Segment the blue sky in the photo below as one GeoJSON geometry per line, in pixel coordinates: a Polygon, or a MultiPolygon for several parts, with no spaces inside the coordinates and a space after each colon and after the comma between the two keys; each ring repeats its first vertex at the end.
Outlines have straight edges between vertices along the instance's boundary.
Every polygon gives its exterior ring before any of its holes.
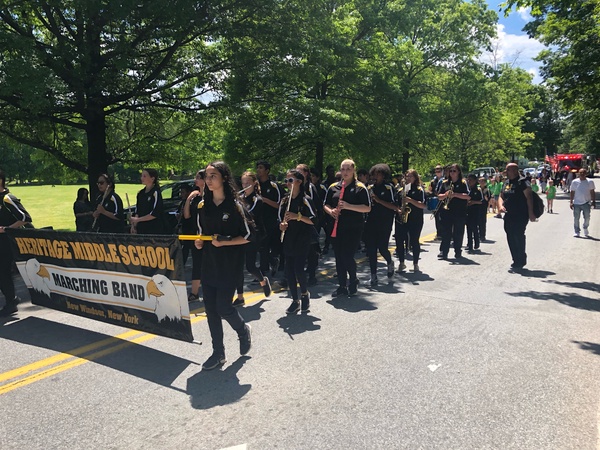
{"type": "Polygon", "coordinates": [[[495,53],[482,56],[483,61],[489,63],[495,59],[498,63],[507,63],[524,69],[531,73],[534,77],[534,82],[539,83],[542,81],[538,71],[540,64],[532,59],[544,48],[541,43],[533,39],[529,39],[525,32],[521,31],[523,27],[530,19],[529,11],[524,9],[513,12],[505,18],[499,7],[503,0],[487,0],[489,8],[497,12],[499,17],[498,30],[497,29],[498,38],[495,44],[495,53]]]}

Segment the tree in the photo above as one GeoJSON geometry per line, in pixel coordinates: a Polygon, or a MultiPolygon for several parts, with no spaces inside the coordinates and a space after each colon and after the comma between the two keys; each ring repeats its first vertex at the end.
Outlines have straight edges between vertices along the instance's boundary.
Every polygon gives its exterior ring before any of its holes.
{"type": "MultiPolygon", "coordinates": [[[[115,162],[152,160],[138,151],[140,146],[149,151],[148,142],[189,131],[195,127],[188,120],[180,130],[172,130],[177,124],[169,118],[168,110],[195,113],[205,110],[216,97],[208,95],[217,88],[230,62],[224,57],[220,41],[235,37],[236,33],[248,34],[248,18],[269,11],[269,3],[244,0],[146,0],[142,2],[135,0],[0,0],[0,132],[17,142],[48,152],[67,167],[87,174],[91,187],[95,187],[95,177],[115,162]],[[163,135],[160,125],[167,122],[170,130],[163,135]]],[[[202,116],[192,115],[194,121],[202,116]]]]}

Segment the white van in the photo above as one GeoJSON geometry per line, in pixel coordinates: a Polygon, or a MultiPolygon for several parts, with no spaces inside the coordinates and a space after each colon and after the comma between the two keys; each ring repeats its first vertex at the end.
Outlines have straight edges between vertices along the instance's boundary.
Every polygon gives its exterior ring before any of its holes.
{"type": "Polygon", "coordinates": [[[495,177],[497,174],[497,170],[493,167],[479,167],[481,168],[476,168],[469,172],[475,174],[478,178],[482,177],[491,178],[495,177]]]}

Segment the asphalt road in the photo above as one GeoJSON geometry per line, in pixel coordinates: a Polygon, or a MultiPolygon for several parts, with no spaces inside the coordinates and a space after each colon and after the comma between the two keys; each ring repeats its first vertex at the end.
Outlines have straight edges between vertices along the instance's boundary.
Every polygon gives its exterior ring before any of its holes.
{"type": "MultiPolygon", "coordinates": [[[[333,299],[332,256],[323,260],[319,284],[311,289],[312,307],[309,315],[285,316],[289,300],[283,291],[266,300],[259,294],[249,294],[242,314],[253,327],[254,345],[248,357],[239,357],[236,334],[226,326],[227,362],[222,370],[203,372],[200,365],[210,355],[210,338],[203,314],[193,317],[193,333],[204,345],[190,344],[112,326],[24,303],[15,319],[0,321],[0,449],[169,449],[276,448],[287,449],[600,449],[600,263],[600,211],[592,210],[591,239],[573,238],[572,217],[565,194],[559,194],[552,214],[544,214],[538,223],[530,223],[527,230],[528,270],[520,274],[509,273],[510,259],[501,220],[488,217],[488,241],[479,252],[461,260],[437,261],[437,243],[427,241],[420,265],[423,273],[397,275],[388,283],[381,263],[379,287],[367,289],[368,271],[363,261],[359,295],[351,299],[333,299]]],[[[435,224],[427,218],[423,236],[430,240],[435,224]]]]}

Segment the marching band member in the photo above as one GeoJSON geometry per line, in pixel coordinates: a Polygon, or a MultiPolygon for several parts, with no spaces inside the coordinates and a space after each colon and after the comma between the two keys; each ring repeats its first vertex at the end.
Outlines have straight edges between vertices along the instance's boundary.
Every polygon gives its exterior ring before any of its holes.
{"type": "Polygon", "coordinates": [[[466,225],[467,231],[467,249],[469,253],[480,248],[480,225],[481,215],[480,211],[483,207],[483,195],[481,190],[478,185],[477,175],[471,174],[467,176],[467,180],[470,193],[469,192],[470,199],[468,200],[467,207],[466,225]]]}
{"type": "MultiPolygon", "coordinates": [[[[198,207],[203,198],[205,187],[205,169],[200,169],[195,176],[194,184],[198,189],[191,192],[186,201],[183,211],[183,216],[190,226],[190,232],[194,234],[199,234],[199,222],[198,207]]],[[[202,252],[194,246],[191,248],[192,262],[192,274],[191,291],[188,297],[188,302],[193,302],[199,300],[199,292],[201,281],[202,252]]]]}
{"type": "Polygon", "coordinates": [[[266,244],[263,251],[260,254],[260,270],[264,273],[269,272],[269,266],[271,266],[271,275],[275,275],[279,266],[279,255],[281,247],[279,239],[278,211],[281,199],[281,193],[278,185],[269,178],[271,165],[268,161],[261,160],[256,163],[256,173],[264,206],[263,209],[263,221],[266,232],[266,244]]]}
{"type": "Polygon", "coordinates": [[[227,240],[215,239],[211,241],[195,240],[195,246],[203,251],[203,260],[201,276],[206,314],[212,341],[213,353],[203,364],[203,370],[211,370],[226,362],[223,340],[223,330],[222,319],[226,320],[238,335],[240,342],[240,355],[246,355],[251,347],[251,329],[232,305],[232,300],[245,259],[243,246],[251,240],[251,230],[243,204],[239,201],[230,167],[221,161],[210,163],[206,168],[205,179],[207,188],[203,200],[199,205],[199,234],[210,235],[227,236],[227,240]]]}
{"type": "Polygon", "coordinates": [[[340,164],[340,171],[342,180],[331,185],[328,190],[323,210],[335,220],[332,237],[339,286],[332,296],[351,296],[357,293],[358,280],[354,255],[359,245],[364,224],[364,214],[371,211],[371,200],[366,186],[355,179],[355,164],[353,160],[347,159],[340,164]]]}
{"type": "MultiPolygon", "coordinates": [[[[319,220],[323,213],[322,206],[323,201],[320,199],[317,187],[312,183],[312,179],[309,166],[305,164],[298,164],[296,170],[301,172],[304,177],[304,182],[303,187],[305,194],[312,202],[316,209],[315,210],[316,216],[314,220],[315,226],[318,224],[319,220]]],[[[313,286],[317,284],[316,274],[316,270],[318,266],[318,262],[320,250],[319,242],[312,242],[312,237],[314,232],[311,232],[311,236],[307,258],[307,263],[308,285],[313,286]]]]}
{"type": "MultiPolygon", "coordinates": [[[[408,235],[413,256],[413,272],[419,272],[419,267],[418,263],[420,256],[420,237],[424,222],[423,218],[424,216],[423,211],[426,206],[425,191],[421,185],[421,181],[417,171],[413,169],[409,169],[405,176],[405,184],[401,191],[397,196],[398,212],[396,216],[396,231],[399,235],[397,240],[403,243],[408,235]],[[410,208],[410,212],[403,210],[403,201],[405,209],[410,208]]],[[[402,272],[406,269],[405,258],[405,252],[401,251],[397,254],[400,261],[398,273],[402,272]]]]}
{"type": "Polygon", "coordinates": [[[123,204],[121,199],[115,191],[115,184],[113,178],[107,174],[101,174],[98,178],[97,185],[99,192],[96,202],[96,208],[93,214],[95,226],[94,231],[106,233],[123,233],[125,225],[124,216],[123,204]]]}
{"type": "MultiPolygon", "coordinates": [[[[256,265],[256,261],[259,250],[264,244],[266,234],[262,216],[263,203],[259,193],[259,187],[256,175],[250,171],[242,173],[241,179],[242,189],[241,197],[245,204],[254,221],[257,234],[256,239],[245,245],[245,258],[246,270],[258,280],[266,297],[271,296],[271,285],[269,280],[256,265]]],[[[243,294],[243,273],[237,288],[237,298],[233,303],[234,307],[242,306],[246,303],[243,294]]]]}
{"type": "Polygon", "coordinates": [[[136,209],[136,216],[130,218],[131,226],[131,232],[141,234],[159,234],[164,233],[164,228],[162,215],[163,211],[163,202],[159,184],[158,173],[156,169],[147,168],[142,170],[141,181],[144,186],[137,194],[136,209]]]}
{"type": "Polygon", "coordinates": [[[365,239],[367,254],[369,260],[371,276],[370,283],[373,287],[378,282],[377,271],[377,250],[387,262],[387,275],[389,279],[394,276],[394,263],[388,247],[396,210],[397,210],[396,204],[395,188],[391,183],[391,168],[386,164],[376,164],[370,170],[369,175],[372,180],[375,180],[373,185],[369,186],[369,190],[372,206],[365,224],[365,239]]]}
{"type": "Polygon", "coordinates": [[[283,237],[283,252],[285,256],[285,271],[289,290],[293,301],[286,311],[287,314],[295,314],[300,310],[304,313],[309,312],[310,304],[310,297],[307,287],[307,276],[304,270],[304,266],[308,255],[312,230],[316,216],[316,210],[313,202],[308,196],[303,188],[304,176],[300,171],[293,169],[288,171],[285,179],[289,194],[282,200],[279,211],[281,236],[283,237]],[[298,283],[301,291],[300,302],[298,298],[298,283]]]}
{"type": "Polygon", "coordinates": [[[451,164],[449,170],[449,178],[444,181],[441,186],[439,192],[438,199],[446,202],[446,206],[439,209],[439,214],[441,214],[442,238],[438,259],[447,259],[451,240],[453,243],[456,258],[462,257],[462,253],[461,249],[464,236],[466,220],[467,203],[470,198],[468,187],[462,176],[462,172],[458,164],[451,164]]]}

